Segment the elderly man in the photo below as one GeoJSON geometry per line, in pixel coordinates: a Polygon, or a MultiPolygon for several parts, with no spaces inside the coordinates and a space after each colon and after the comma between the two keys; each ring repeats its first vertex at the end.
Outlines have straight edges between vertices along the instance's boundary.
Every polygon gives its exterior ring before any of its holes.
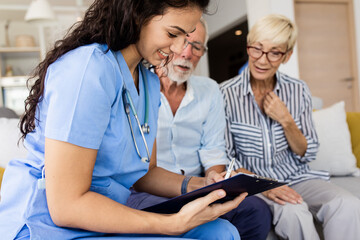
{"type": "MultiPolygon", "coordinates": [[[[204,175],[216,174],[215,179],[222,180],[220,173],[224,171],[228,160],[225,153],[225,142],[224,138],[225,122],[225,116],[222,97],[216,82],[206,77],[191,76],[200,59],[206,50],[207,30],[205,22],[202,18],[196,27],[196,31],[190,34],[187,45],[180,55],[175,55],[166,67],[157,70],[161,84],[161,105],[159,112],[157,139],[157,165],[172,172],[186,176],[179,193],[183,194],[209,184],[204,175]]],[[[221,217],[228,220],[238,229],[242,239],[265,239],[270,229],[272,216],[268,207],[261,199],[253,196],[246,198],[237,208],[221,217]]],[[[165,201],[167,198],[134,191],[128,201],[128,206],[140,209],[165,201]]]]}

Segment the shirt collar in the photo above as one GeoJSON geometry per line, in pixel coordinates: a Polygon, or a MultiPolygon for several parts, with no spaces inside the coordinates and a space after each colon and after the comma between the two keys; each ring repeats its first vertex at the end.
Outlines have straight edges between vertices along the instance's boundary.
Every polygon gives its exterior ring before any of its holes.
{"type": "MultiPolygon", "coordinates": [[[[244,85],[243,94],[245,95],[249,94],[253,95],[253,92],[251,88],[250,81],[250,72],[249,67],[246,67],[242,73],[240,74],[241,76],[240,78],[244,79],[244,85]]],[[[274,89],[275,92],[279,93],[280,89],[280,86],[282,81],[281,79],[282,75],[278,70],[275,75],[276,77],[276,81],[274,89]]]]}
{"type": "MultiPolygon", "coordinates": [[[[187,105],[192,102],[195,98],[194,89],[191,82],[191,77],[190,79],[186,81],[186,91],[184,96],[179,106],[178,110],[183,107],[187,105]]],[[[169,104],[167,99],[163,93],[161,91],[162,100],[164,103],[168,105],[169,104]]]]}
{"type": "Polygon", "coordinates": [[[278,93],[280,92],[280,86],[282,83],[282,75],[278,70],[275,75],[276,77],[276,82],[274,90],[275,91],[278,93]]]}
{"type": "Polygon", "coordinates": [[[186,106],[187,105],[195,99],[194,90],[192,84],[191,76],[188,81],[186,83],[186,91],[183,99],[180,105],[182,107],[186,106]]]}
{"type": "Polygon", "coordinates": [[[244,85],[243,94],[245,95],[249,94],[253,95],[253,94],[250,83],[250,72],[249,67],[246,67],[241,73],[241,75],[240,73],[242,80],[243,78],[244,85]]]}

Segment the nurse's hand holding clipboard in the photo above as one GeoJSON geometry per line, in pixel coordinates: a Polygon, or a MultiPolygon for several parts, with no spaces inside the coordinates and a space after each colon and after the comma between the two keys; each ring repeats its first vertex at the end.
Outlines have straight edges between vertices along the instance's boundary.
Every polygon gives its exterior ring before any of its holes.
{"type": "MultiPolygon", "coordinates": [[[[189,230],[198,225],[207,222],[210,219],[214,220],[224,214],[230,211],[235,208],[244,200],[248,193],[243,193],[238,196],[234,200],[228,201],[222,204],[211,204],[214,202],[226,196],[226,192],[221,189],[212,192],[204,197],[199,198],[187,204],[177,213],[184,222],[184,223],[179,226],[185,226],[190,228],[185,230],[185,231],[189,230]],[[204,221],[205,218],[207,221],[204,221]]],[[[232,175],[237,173],[233,171],[234,159],[232,159],[227,171],[222,174],[219,174],[214,171],[209,173],[205,181],[205,184],[208,185],[228,178],[232,175]],[[222,176],[225,175],[225,177],[222,176]]]]}
{"type": "Polygon", "coordinates": [[[183,232],[187,231],[197,226],[205,223],[210,220],[214,220],[226,213],[237,207],[245,198],[249,194],[245,193],[241,194],[233,200],[220,204],[221,203],[211,204],[214,202],[226,196],[226,194],[224,190],[219,189],[212,192],[204,197],[199,198],[185,205],[178,213],[173,215],[175,219],[172,221],[179,223],[174,226],[174,230],[177,231],[175,234],[179,234],[183,232]]]}

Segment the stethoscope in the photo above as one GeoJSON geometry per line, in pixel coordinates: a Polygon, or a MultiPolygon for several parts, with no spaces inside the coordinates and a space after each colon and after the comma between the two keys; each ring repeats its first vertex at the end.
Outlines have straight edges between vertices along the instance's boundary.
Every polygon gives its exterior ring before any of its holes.
{"type": "MultiPolygon", "coordinates": [[[[125,81],[124,80],[122,94],[124,107],[130,127],[133,141],[138,155],[143,163],[150,163],[150,156],[148,146],[145,138],[144,133],[149,134],[150,132],[150,128],[148,124],[148,106],[149,102],[148,87],[146,75],[144,72],[143,67],[139,66],[143,81],[145,92],[145,111],[144,124],[142,125],[140,124],[136,110],[129,92],[126,87],[125,81]],[[143,140],[147,153],[147,157],[142,157],[138,148],[132,126],[130,116],[130,108],[133,113],[135,118],[143,140]]],[[[42,169],[42,174],[41,178],[37,182],[37,187],[40,191],[40,189],[45,189],[45,165],[42,169]]],[[[119,62],[114,52],[112,52],[118,64],[120,72],[123,78],[124,79],[119,62]]]]}
{"type": "MultiPolygon", "coordinates": [[[[143,67],[139,66],[141,75],[143,79],[143,83],[145,92],[145,110],[144,123],[145,124],[141,125],[138,117],[137,112],[134,106],[133,101],[124,81],[123,84],[122,95],[124,108],[127,115],[128,122],[130,127],[132,137],[136,150],[136,151],[142,162],[147,163],[151,162],[150,161],[150,155],[147,143],[145,138],[144,133],[149,134],[150,132],[150,128],[148,124],[148,113],[149,109],[148,105],[149,103],[148,86],[146,74],[144,72],[143,67]],[[135,136],[132,125],[130,116],[130,112],[131,110],[136,120],[138,128],[140,132],[147,152],[147,157],[142,157],[139,150],[135,137],[135,136]]],[[[119,62],[115,54],[113,53],[114,56],[118,64],[120,72],[123,78],[124,79],[119,62]]]]}

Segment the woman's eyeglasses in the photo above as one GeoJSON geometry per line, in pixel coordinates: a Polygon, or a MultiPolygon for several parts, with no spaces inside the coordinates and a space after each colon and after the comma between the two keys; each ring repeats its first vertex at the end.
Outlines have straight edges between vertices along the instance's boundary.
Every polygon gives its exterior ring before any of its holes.
{"type": "Polygon", "coordinates": [[[253,46],[249,46],[247,47],[248,51],[248,54],[252,57],[256,59],[259,59],[265,54],[268,61],[271,62],[276,62],[280,60],[287,52],[275,51],[270,51],[266,52],[261,49],[258,48],[253,46]]]}

